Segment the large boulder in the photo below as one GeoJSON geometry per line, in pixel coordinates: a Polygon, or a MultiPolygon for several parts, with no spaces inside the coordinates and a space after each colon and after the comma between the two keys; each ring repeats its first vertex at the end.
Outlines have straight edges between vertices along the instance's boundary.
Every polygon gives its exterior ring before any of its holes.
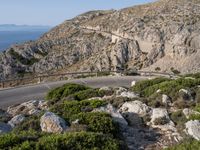
{"type": "Polygon", "coordinates": [[[25,120],[25,116],[21,114],[19,115],[18,115],[12,118],[8,123],[10,126],[14,128],[15,126],[20,125],[20,123],[24,121],[25,120]]]}
{"type": "Polygon", "coordinates": [[[158,128],[164,131],[170,131],[168,130],[176,132],[177,131],[175,127],[175,124],[171,121],[167,110],[163,108],[154,108],[152,112],[150,124],[153,128],[158,128]]]}
{"type": "Polygon", "coordinates": [[[198,120],[191,121],[193,120],[189,121],[185,124],[186,128],[186,132],[190,135],[197,140],[200,140],[200,121],[198,120]]]}
{"type": "Polygon", "coordinates": [[[122,115],[118,112],[116,108],[115,108],[110,104],[106,104],[108,105],[97,108],[92,111],[97,112],[104,112],[108,113],[112,116],[113,120],[117,122],[122,125],[128,125],[127,121],[124,119],[122,115]]]}
{"type": "Polygon", "coordinates": [[[40,122],[40,124],[42,131],[50,133],[62,133],[68,128],[67,124],[64,119],[61,118],[55,114],[51,112],[47,112],[41,117],[40,122]]]}
{"type": "Polygon", "coordinates": [[[130,102],[125,102],[121,107],[119,111],[122,113],[134,113],[139,115],[140,116],[144,116],[150,112],[151,110],[152,109],[145,104],[140,101],[132,101],[130,102]]]}
{"type": "Polygon", "coordinates": [[[12,127],[8,124],[1,122],[0,123],[0,135],[6,133],[10,132],[12,129],[12,127]]]}

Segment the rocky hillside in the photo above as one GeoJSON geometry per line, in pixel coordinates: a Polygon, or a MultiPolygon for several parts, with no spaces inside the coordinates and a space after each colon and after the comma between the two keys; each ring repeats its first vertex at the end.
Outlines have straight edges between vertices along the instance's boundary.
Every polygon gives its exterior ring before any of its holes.
{"type": "Polygon", "coordinates": [[[109,70],[117,70],[133,68],[148,70],[168,72],[172,70],[177,70],[183,73],[190,72],[195,72],[199,71],[200,65],[200,18],[200,0],[161,0],[153,3],[123,9],[118,11],[114,10],[104,11],[93,11],[85,13],[63,23],[44,35],[36,41],[30,42],[20,45],[13,46],[0,54],[0,77],[3,78],[12,75],[23,74],[28,72],[33,73],[41,73],[59,70],[63,71],[109,70]]]}

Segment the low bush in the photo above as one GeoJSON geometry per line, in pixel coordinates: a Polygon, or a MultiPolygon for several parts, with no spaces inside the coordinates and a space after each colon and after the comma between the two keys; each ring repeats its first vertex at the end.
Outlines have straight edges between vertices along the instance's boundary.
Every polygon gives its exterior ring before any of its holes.
{"type": "Polygon", "coordinates": [[[61,134],[36,135],[35,133],[26,132],[24,135],[24,133],[20,134],[17,135],[12,133],[0,136],[0,149],[5,150],[9,149],[12,150],[61,150],[65,149],[76,150],[99,150],[103,149],[108,150],[119,150],[120,148],[120,141],[116,140],[110,135],[98,133],[86,132],[77,132],[61,134]]]}
{"type": "Polygon", "coordinates": [[[71,115],[79,114],[79,113],[87,111],[87,109],[91,111],[92,109],[105,105],[106,103],[105,101],[97,100],[85,100],[83,101],[65,101],[61,103],[56,104],[50,108],[50,112],[51,111],[58,114],[60,116],[61,116],[67,120],[71,120],[69,119],[73,116],[71,115]]]}
{"type": "Polygon", "coordinates": [[[107,134],[111,134],[113,135],[117,133],[117,127],[113,121],[111,116],[109,114],[98,112],[89,112],[87,113],[80,113],[76,115],[73,115],[71,119],[74,120],[79,119],[80,123],[88,126],[88,130],[94,132],[98,132],[107,134]]]}
{"type": "Polygon", "coordinates": [[[200,148],[200,141],[197,141],[193,139],[189,139],[185,140],[177,145],[167,148],[166,150],[199,150],[200,148]]]}
{"type": "Polygon", "coordinates": [[[170,81],[170,79],[164,78],[160,77],[162,78],[157,78],[150,80],[144,80],[137,82],[135,86],[133,86],[132,90],[136,92],[139,92],[140,93],[148,87],[150,87],[157,84],[167,81],[170,81]]]}
{"type": "Polygon", "coordinates": [[[21,123],[20,124],[20,125],[14,128],[13,132],[17,134],[17,133],[22,131],[26,131],[30,129],[35,130],[33,131],[40,132],[41,130],[40,123],[40,119],[41,115],[37,115],[39,116],[34,116],[28,117],[21,123]]]}
{"type": "Polygon", "coordinates": [[[146,86],[148,85],[144,84],[144,86],[142,83],[139,82],[138,84],[142,84],[142,85],[139,86],[143,88],[137,88],[140,89],[139,92],[142,96],[146,97],[150,97],[151,95],[156,93],[156,91],[160,89],[162,93],[166,94],[171,97],[175,100],[177,99],[179,92],[178,92],[180,89],[191,88],[195,89],[200,83],[200,79],[192,79],[178,78],[180,79],[164,81],[162,82],[146,86]]]}
{"type": "Polygon", "coordinates": [[[61,150],[65,149],[74,150],[118,150],[120,149],[120,145],[118,141],[107,135],[102,134],[98,133],[82,132],[78,132],[80,133],[68,133],[61,135],[52,135],[41,138],[37,144],[36,147],[37,150],[61,150]]]}
{"type": "Polygon", "coordinates": [[[94,97],[103,97],[104,96],[106,91],[99,91],[99,89],[86,89],[88,90],[80,91],[78,92],[72,95],[71,96],[76,100],[80,100],[78,101],[83,100],[84,100],[94,97]]]}
{"type": "Polygon", "coordinates": [[[181,109],[180,111],[172,112],[170,115],[171,120],[174,122],[178,130],[179,129],[181,131],[185,128],[185,124],[187,121],[188,120],[183,113],[181,109]]]}
{"type": "Polygon", "coordinates": [[[89,89],[90,88],[83,85],[81,85],[70,83],[68,84],[66,84],[62,86],[49,91],[46,97],[47,100],[60,100],[60,99],[68,96],[77,92],[89,89]]]}

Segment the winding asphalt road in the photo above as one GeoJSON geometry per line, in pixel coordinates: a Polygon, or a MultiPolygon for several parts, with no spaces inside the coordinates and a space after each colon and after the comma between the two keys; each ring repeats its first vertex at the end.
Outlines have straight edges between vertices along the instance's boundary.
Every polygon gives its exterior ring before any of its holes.
{"type": "Polygon", "coordinates": [[[136,81],[147,79],[147,77],[137,76],[110,76],[108,77],[101,77],[89,78],[72,80],[62,81],[53,82],[47,83],[43,83],[35,85],[31,85],[13,88],[8,89],[4,89],[0,90],[0,107],[1,109],[5,109],[9,106],[17,104],[31,100],[39,100],[44,99],[46,93],[51,89],[56,87],[61,86],[66,83],[72,83],[83,84],[92,87],[97,88],[105,86],[116,87],[122,86],[126,87],[130,87],[133,80],[136,81]]]}

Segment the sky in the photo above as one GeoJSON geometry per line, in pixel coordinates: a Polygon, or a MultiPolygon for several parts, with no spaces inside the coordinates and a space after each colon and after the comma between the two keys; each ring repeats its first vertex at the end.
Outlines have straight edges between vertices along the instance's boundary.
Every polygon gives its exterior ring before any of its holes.
{"type": "Polygon", "coordinates": [[[119,9],[132,6],[135,5],[146,3],[153,1],[154,0],[0,0],[0,24],[16,24],[20,25],[24,24],[29,25],[45,25],[54,26],[59,24],[68,19],[70,19],[84,12],[92,10],[98,10],[115,9],[119,9]]]}

